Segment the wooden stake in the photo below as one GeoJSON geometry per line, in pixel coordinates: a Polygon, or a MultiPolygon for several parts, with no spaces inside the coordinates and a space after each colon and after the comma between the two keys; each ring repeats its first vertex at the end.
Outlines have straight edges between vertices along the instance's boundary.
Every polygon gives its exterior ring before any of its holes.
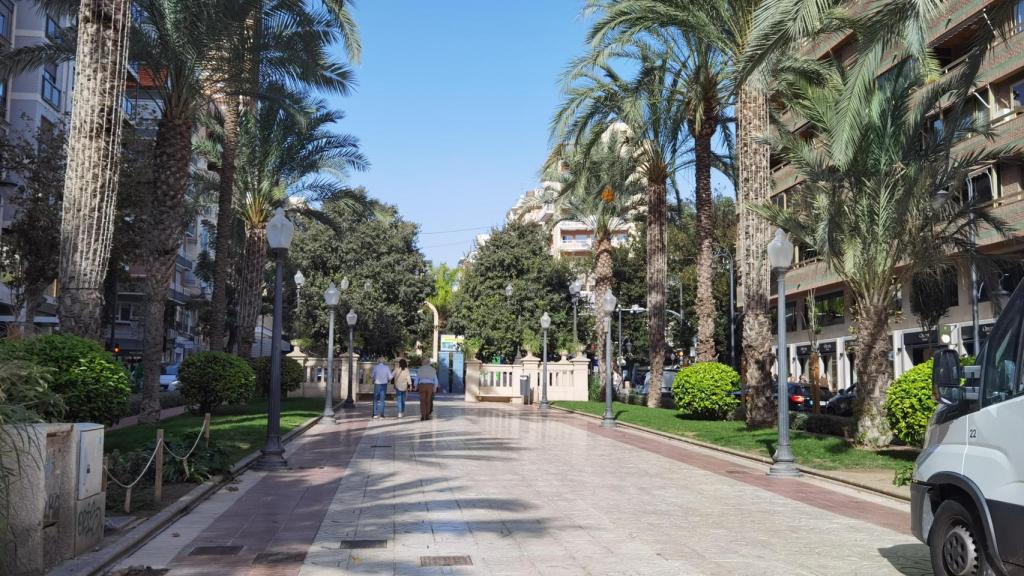
{"type": "Polygon", "coordinates": [[[131,508],[131,498],[132,488],[130,487],[125,490],[124,513],[126,514],[130,514],[131,508]]]}
{"type": "Polygon", "coordinates": [[[205,444],[207,449],[209,448],[210,436],[210,421],[211,417],[210,413],[205,413],[204,416],[203,427],[204,425],[204,434],[205,444]]]}
{"type": "Polygon", "coordinates": [[[104,455],[103,460],[103,466],[104,470],[102,475],[101,484],[101,490],[106,493],[107,489],[108,478],[107,474],[109,469],[109,456],[104,455]]]}
{"type": "Polygon", "coordinates": [[[161,502],[162,494],[163,472],[163,449],[164,429],[157,429],[157,440],[155,462],[154,460],[155,470],[154,501],[159,504],[161,502]]]}

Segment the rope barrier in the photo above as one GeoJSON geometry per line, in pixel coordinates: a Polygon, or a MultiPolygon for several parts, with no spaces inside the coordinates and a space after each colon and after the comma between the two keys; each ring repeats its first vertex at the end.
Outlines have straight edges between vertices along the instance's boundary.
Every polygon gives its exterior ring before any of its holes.
{"type": "Polygon", "coordinates": [[[124,489],[129,490],[137,484],[143,477],[153,463],[161,445],[171,456],[180,461],[185,461],[194,452],[197,447],[199,442],[210,423],[204,420],[203,425],[200,430],[193,446],[183,457],[176,454],[172,451],[166,441],[162,440],[156,445],[146,465],[140,474],[134,481],[127,485],[122,483],[113,476],[108,468],[104,465],[104,471],[109,480],[124,489]]]}

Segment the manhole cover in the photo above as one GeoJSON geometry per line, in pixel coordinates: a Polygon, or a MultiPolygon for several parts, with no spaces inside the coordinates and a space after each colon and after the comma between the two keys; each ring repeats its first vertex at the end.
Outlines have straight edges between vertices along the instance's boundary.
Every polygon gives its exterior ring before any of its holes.
{"type": "Polygon", "coordinates": [[[189,554],[191,556],[227,556],[239,554],[243,548],[242,546],[200,546],[193,549],[189,554]]]}
{"type": "Polygon", "coordinates": [[[387,548],[387,540],[342,540],[340,546],[341,549],[364,549],[383,548],[387,548]]]}
{"type": "Polygon", "coordinates": [[[470,556],[420,556],[420,566],[425,567],[465,566],[472,566],[473,564],[470,556]]]}
{"type": "Polygon", "coordinates": [[[301,552],[265,552],[257,555],[252,563],[257,564],[262,564],[266,565],[299,563],[300,564],[304,561],[306,554],[301,552]]]}

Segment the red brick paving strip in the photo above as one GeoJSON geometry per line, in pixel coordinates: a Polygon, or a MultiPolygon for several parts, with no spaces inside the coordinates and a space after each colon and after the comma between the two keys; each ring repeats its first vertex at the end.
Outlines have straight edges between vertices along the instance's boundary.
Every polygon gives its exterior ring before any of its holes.
{"type": "Polygon", "coordinates": [[[293,443],[294,451],[286,449],[286,457],[292,470],[269,473],[243,495],[176,556],[169,566],[172,576],[210,575],[239,576],[296,576],[328,510],[343,475],[357,448],[368,421],[366,415],[361,412],[335,426],[317,426],[306,432],[300,444],[293,443]],[[244,546],[240,554],[224,556],[188,556],[197,546],[244,546]],[[264,553],[294,556],[276,558],[273,562],[253,564],[257,556],[264,553]]]}
{"type": "Polygon", "coordinates": [[[562,422],[600,436],[642,449],[691,466],[756,487],[792,500],[849,518],[866,522],[901,533],[910,534],[910,511],[902,511],[832,490],[819,485],[797,479],[771,477],[745,466],[737,465],[700,449],[688,446],[678,442],[622,428],[613,430],[600,427],[599,423],[588,418],[567,414],[557,414],[562,422]]]}

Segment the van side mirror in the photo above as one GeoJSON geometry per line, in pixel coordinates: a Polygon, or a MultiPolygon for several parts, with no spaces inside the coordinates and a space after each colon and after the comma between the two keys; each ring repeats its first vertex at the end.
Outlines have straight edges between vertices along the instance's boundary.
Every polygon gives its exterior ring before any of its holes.
{"type": "Polygon", "coordinates": [[[949,349],[941,349],[934,354],[932,375],[933,391],[933,396],[937,402],[948,405],[955,405],[963,401],[963,391],[960,384],[962,373],[959,356],[955,350],[949,349]]]}

